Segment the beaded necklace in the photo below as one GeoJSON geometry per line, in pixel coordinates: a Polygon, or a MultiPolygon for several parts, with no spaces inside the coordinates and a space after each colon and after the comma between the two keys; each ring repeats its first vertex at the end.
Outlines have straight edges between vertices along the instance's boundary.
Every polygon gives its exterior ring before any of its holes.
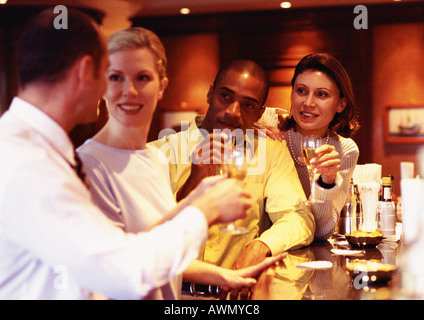
{"type": "MultiPolygon", "coordinates": [[[[292,140],[291,133],[291,129],[290,129],[287,131],[288,139],[289,150],[293,159],[297,164],[301,165],[306,166],[306,164],[299,161],[297,157],[294,152],[292,140]]],[[[326,137],[325,144],[328,144],[330,135],[329,134],[329,130],[327,129],[326,133],[326,137]]]]}

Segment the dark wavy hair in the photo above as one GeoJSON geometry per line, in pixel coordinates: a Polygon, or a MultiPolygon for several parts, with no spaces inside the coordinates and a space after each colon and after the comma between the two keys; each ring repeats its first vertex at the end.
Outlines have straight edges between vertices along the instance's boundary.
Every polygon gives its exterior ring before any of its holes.
{"type": "MultiPolygon", "coordinates": [[[[346,102],[346,106],[343,112],[339,113],[336,113],[328,128],[330,132],[335,132],[340,135],[347,138],[359,129],[359,124],[357,118],[357,111],[355,106],[353,90],[349,76],[342,64],[334,57],[327,53],[318,53],[320,52],[310,54],[302,58],[300,62],[297,65],[291,83],[293,91],[294,87],[294,84],[298,75],[308,70],[320,71],[325,73],[328,77],[334,81],[338,88],[340,93],[340,98],[344,98],[346,102]]],[[[295,121],[292,115],[287,118],[280,117],[280,130],[287,130],[295,126],[295,121]]]]}

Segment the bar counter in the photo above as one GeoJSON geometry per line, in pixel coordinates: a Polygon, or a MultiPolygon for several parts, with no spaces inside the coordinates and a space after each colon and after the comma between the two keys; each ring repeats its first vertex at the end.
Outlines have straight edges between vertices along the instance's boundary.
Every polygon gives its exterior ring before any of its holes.
{"type": "Polygon", "coordinates": [[[381,263],[395,266],[399,265],[401,241],[383,241],[375,248],[351,248],[343,236],[335,235],[327,241],[316,243],[302,249],[289,251],[283,262],[276,266],[269,268],[262,273],[252,291],[251,300],[372,300],[397,299],[400,279],[399,274],[396,270],[379,279],[375,277],[367,277],[367,273],[357,270],[348,271],[348,267],[360,263],[381,263]],[[321,261],[322,270],[318,262],[317,268],[302,268],[304,262],[321,261]],[[346,250],[358,250],[363,251],[354,256],[346,255],[346,250]],[[331,249],[337,249],[344,254],[334,254],[331,249]]]}

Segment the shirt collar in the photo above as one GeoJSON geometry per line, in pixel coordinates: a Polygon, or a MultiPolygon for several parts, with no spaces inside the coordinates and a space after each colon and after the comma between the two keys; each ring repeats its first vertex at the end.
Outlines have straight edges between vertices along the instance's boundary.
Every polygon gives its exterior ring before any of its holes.
{"type": "Polygon", "coordinates": [[[26,123],[42,135],[44,139],[72,165],[77,165],[74,156],[74,147],[66,131],[55,121],[45,113],[30,103],[18,97],[14,97],[11,105],[9,111],[26,123]]]}

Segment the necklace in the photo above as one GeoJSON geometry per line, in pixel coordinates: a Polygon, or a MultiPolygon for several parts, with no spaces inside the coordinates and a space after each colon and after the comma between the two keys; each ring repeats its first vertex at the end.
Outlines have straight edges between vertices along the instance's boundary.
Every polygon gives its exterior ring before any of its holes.
{"type": "MultiPolygon", "coordinates": [[[[292,140],[291,134],[291,130],[290,128],[287,132],[288,140],[288,144],[290,153],[295,163],[300,164],[298,165],[306,166],[306,164],[299,161],[297,156],[296,156],[294,152],[292,140]]],[[[329,136],[329,131],[327,128],[326,135],[325,144],[328,144],[330,135],[329,136]]]]}

